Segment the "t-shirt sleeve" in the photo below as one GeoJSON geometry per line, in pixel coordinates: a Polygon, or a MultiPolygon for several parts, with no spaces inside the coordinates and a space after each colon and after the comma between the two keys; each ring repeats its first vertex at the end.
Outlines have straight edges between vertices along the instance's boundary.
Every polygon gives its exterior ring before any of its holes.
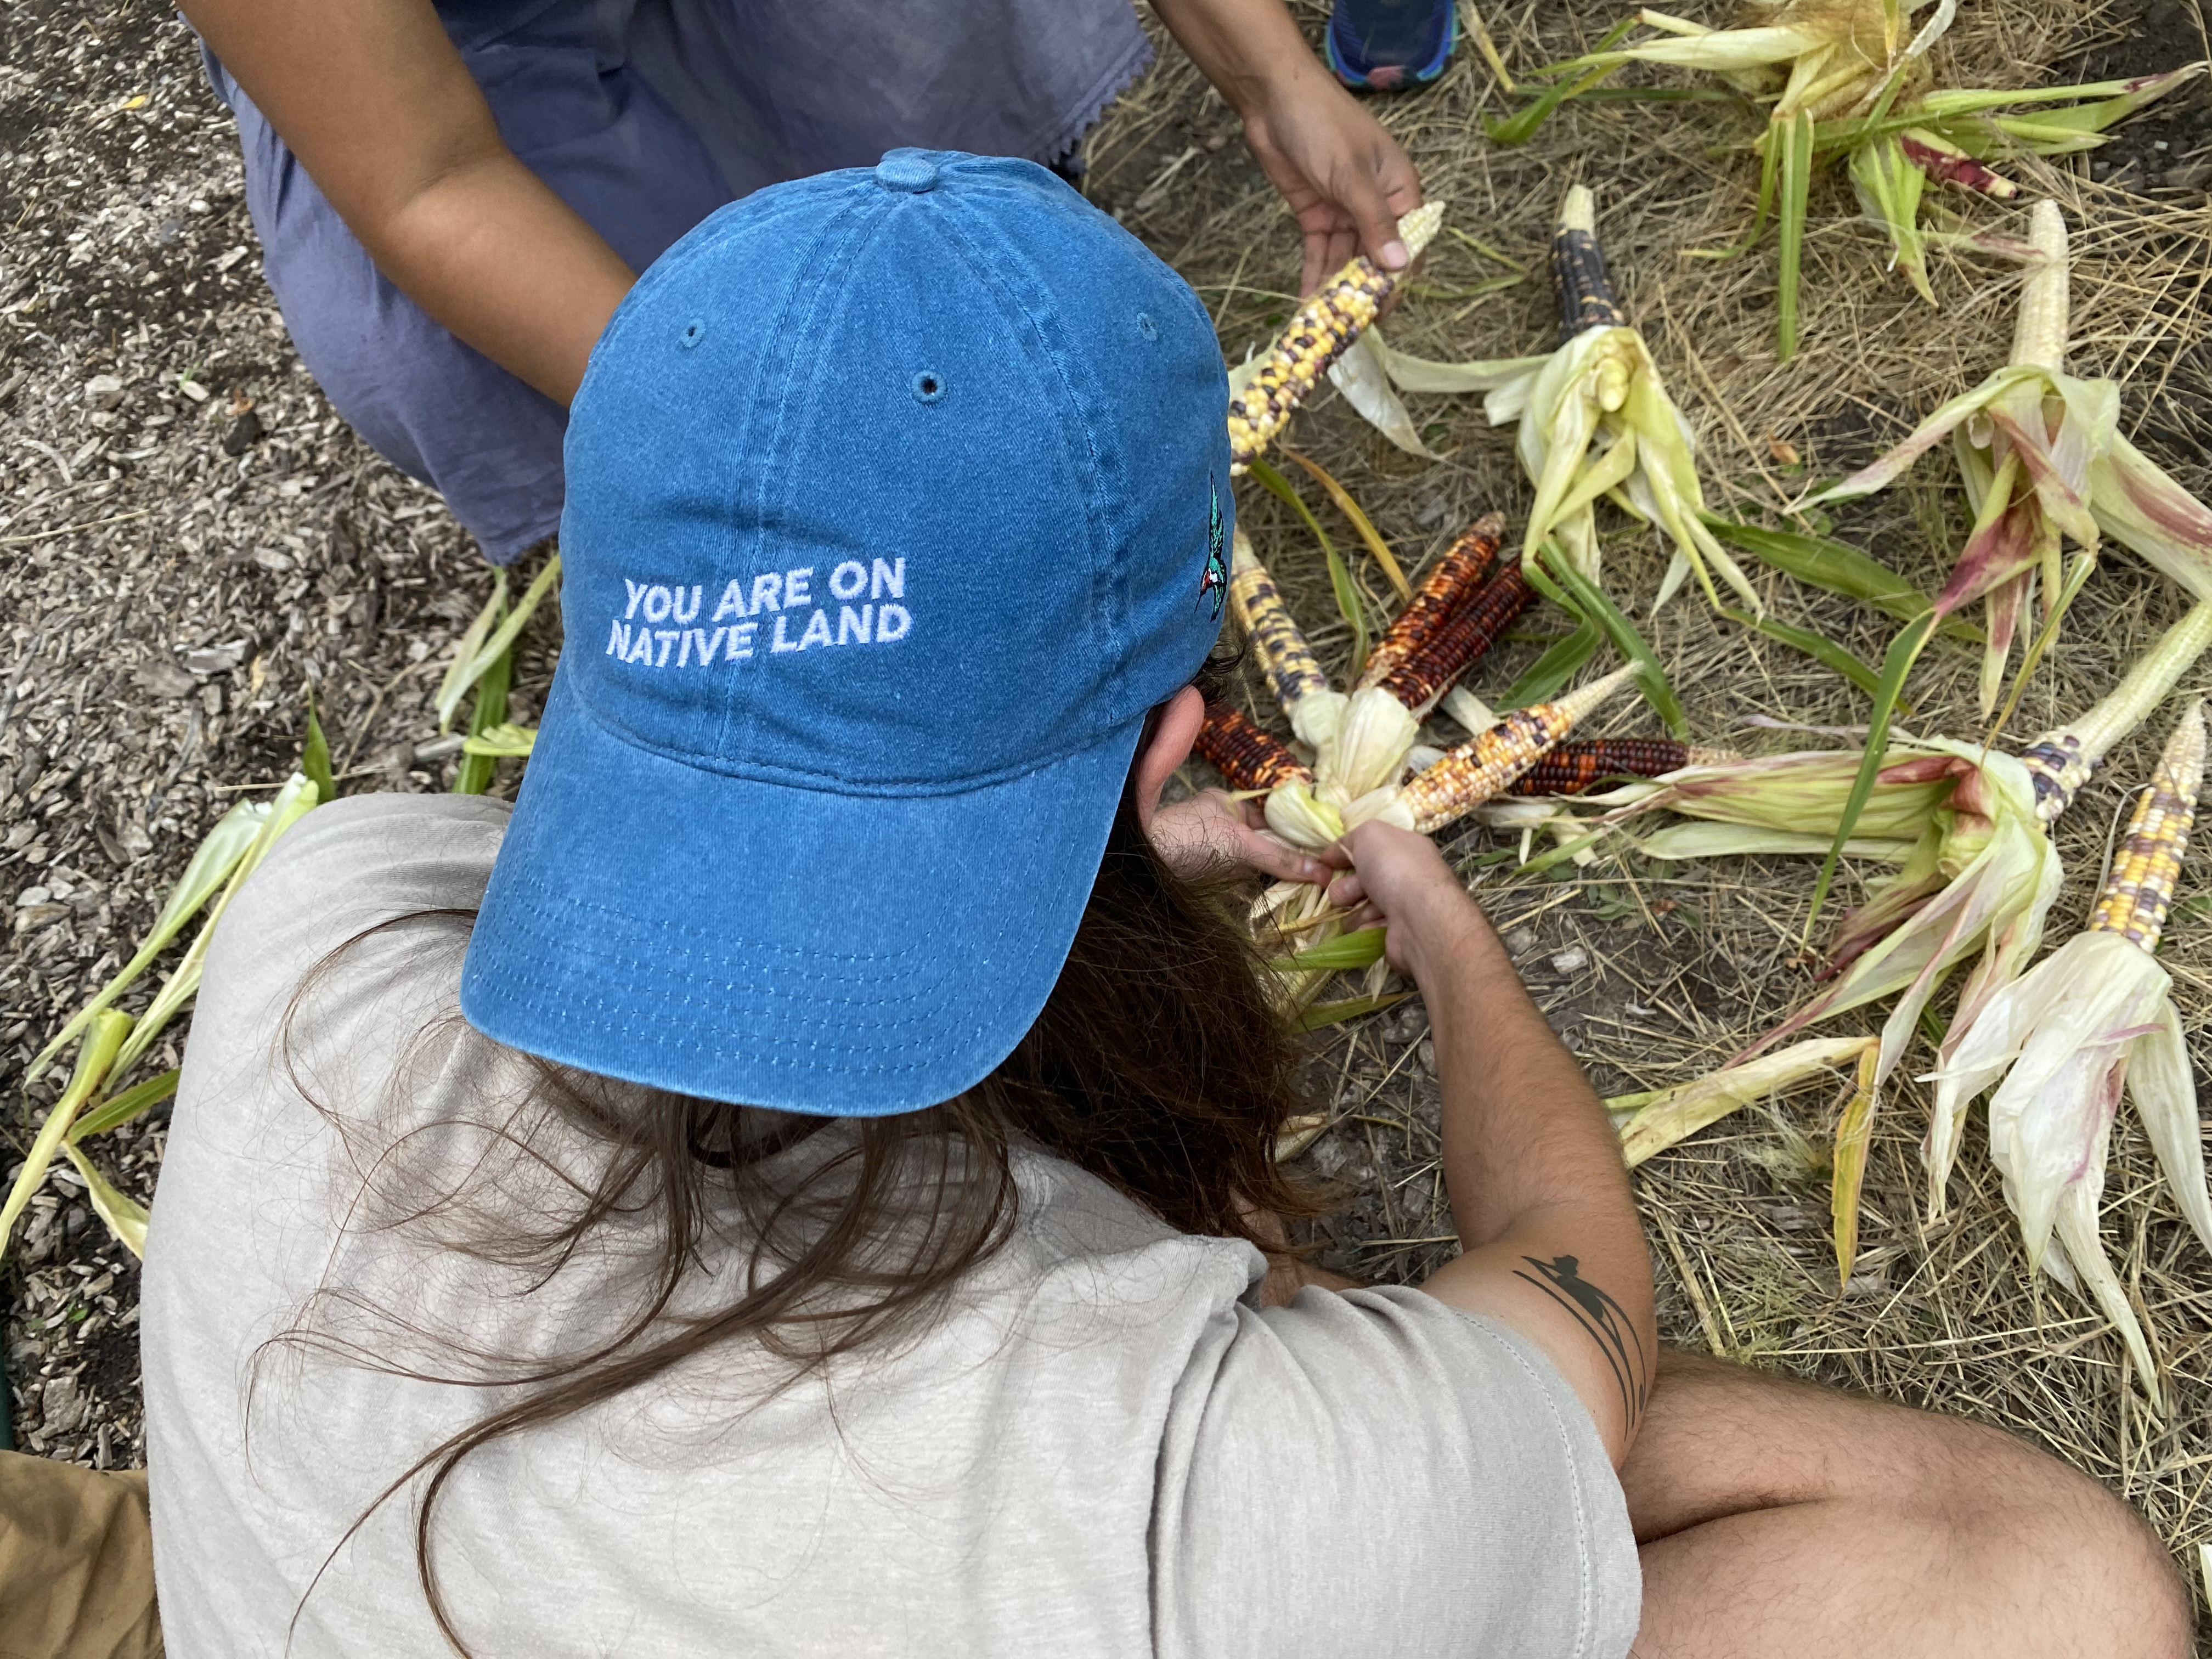
{"type": "Polygon", "coordinates": [[[1619,1659],[1629,1650],[1640,1613],[1640,1569],[1620,1488],[1592,1422],[1571,1389],[1536,1350],[1497,1322],[1462,1314],[1418,1291],[1392,1287],[1340,1293],[1306,1290],[1289,1307],[1261,1311],[1241,1304],[1223,1310],[1177,1389],[1163,1443],[1152,1540],[1157,1653],[1164,1659],[1363,1659],[1386,1653],[1395,1659],[1619,1659]]]}

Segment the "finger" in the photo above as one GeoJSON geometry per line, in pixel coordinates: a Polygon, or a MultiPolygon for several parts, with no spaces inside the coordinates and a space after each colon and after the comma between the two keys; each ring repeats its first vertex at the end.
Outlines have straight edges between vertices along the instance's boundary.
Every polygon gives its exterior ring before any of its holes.
{"type": "Polygon", "coordinates": [[[1315,857],[1267,834],[1248,830],[1241,838],[1239,849],[1245,861],[1261,872],[1281,879],[1319,885],[1328,882],[1333,872],[1315,857]]]}
{"type": "Polygon", "coordinates": [[[1380,181],[1354,167],[1346,171],[1338,204],[1349,215],[1357,228],[1358,246],[1381,269],[1392,273],[1401,272],[1411,263],[1411,255],[1397,232],[1398,215],[1380,181]]]}
{"type": "Polygon", "coordinates": [[[1339,238],[1340,232],[1309,230],[1304,235],[1303,264],[1298,294],[1302,300],[1316,292],[1336,267],[1329,259],[1332,242],[1339,238]]]}
{"type": "Polygon", "coordinates": [[[1348,872],[1338,877],[1328,884],[1325,896],[1332,906],[1348,910],[1364,905],[1366,897],[1364,885],[1357,873],[1348,872]]]}

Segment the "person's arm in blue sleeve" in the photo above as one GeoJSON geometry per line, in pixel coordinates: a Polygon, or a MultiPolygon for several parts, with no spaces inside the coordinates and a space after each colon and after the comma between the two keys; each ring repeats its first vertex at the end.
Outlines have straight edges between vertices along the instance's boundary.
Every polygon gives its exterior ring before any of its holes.
{"type": "Polygon", "coordinates": [[[389,279],[453,333],[532,386],[564,404],[574,395],[592,346],[635,276],[603,239],[506,148],[485,100],[427,0],[182,0],[186,17],[291,149],[331,205],[389,279]]]}

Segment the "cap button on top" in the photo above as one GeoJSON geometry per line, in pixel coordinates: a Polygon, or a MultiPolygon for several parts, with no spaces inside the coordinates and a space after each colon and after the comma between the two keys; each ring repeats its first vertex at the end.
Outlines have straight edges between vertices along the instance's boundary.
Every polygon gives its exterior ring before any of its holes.
{"type": "Polygon", "coordinates": [[[883,157],[875,171],[878,184],[888,189],[914,193],[926,192],[934,187],[939,179],[939,171],[935,163],[915,151],[895,151],[883,157]]]}

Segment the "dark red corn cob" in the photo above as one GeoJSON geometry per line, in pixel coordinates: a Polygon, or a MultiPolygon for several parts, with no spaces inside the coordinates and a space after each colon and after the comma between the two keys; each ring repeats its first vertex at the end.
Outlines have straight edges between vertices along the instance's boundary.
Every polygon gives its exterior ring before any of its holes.
{"type": "Polygon", "coordinates": [[[1195,743],[1196,752],[1217,768],[1232,790],[1271,790],[1291,781],[1311,784],[1312,774],[1286,745],[1226,703],[1210,704],[1195,743]]]}
{"type": "Polygon", "coordinates": [[[1492,514],[1482,517],[1448,547],[1370,653],[1355,690],[1379,684],[1421,647],[1477,593],[1495,563],[1504,530],[1503,515],[1492,514]]]}
{"type": "Polygon", "coordinates": [[[1465,602],[1430,638],[1377,683],[1416,716],[1425,715],[1459,678],[1535,599],[1537,594],[1523,577],[1518,560],[1510,561],[1472,598],[1465,602]]]}
{"type": "Polygon", "coordinates": [[[1602,779],[1620,777],[1654,778],[1692,764],[1711,764],[1729,757],[1729,751],[1696,747],[1668,738],[1602,738],[1560,744],[1541,757],[1508,788],[1510,794],[1531,796],[1579,794],[1602,779]]]}

